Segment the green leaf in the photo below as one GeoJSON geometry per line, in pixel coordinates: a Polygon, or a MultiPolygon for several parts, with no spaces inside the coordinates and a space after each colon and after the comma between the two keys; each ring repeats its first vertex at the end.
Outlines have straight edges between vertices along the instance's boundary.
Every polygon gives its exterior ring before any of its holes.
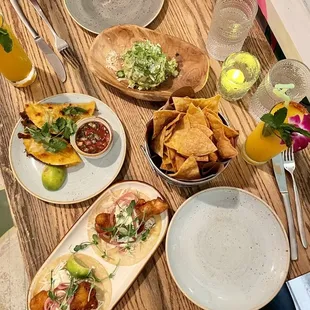
{"type": "Polygon", "coordinates": [[[97,234],[93,234],[92,236],[92,240],[93,244],[98,245],[99,243],[99,238],[97,234]]]}
{"type": "Polygon", "coordinates": [[[55,153],[64,150],[67,146],[67,142],[64,141],[64,140],[57,138],[51,138],[49,142],[47,142],[49,143],[44,145],[45,149],[49,152],[55,153]]]}
{"type": "Polygon", "coordinates": [[[278,130],[281,138],[285,143],[287,147],[291,147],[292,143],[292,139],[291,132],[286,130],[282,128],[281,128],[278,130]]]}
{"type": "Polygon", "coordinates": [[[277,128],[284,123],[285,119],[286,119],[288,110],[286,109],[288,108],[284,107],[280,109],[274,113],[274,117],[273,120],[277,128]]]}
{"type": "Polygon", "coordinates": [[[69,106],[65,108],[60,111],[64,114],[62,115],[70,116],[74,116],[79,114],[83,114],[87,113],[87,110],[83,109],[84,108],[76,107],[69,106]]]}
{"type": "Polygon", "coordinates": [[[261,118],[261,120],[273,128],[275,128],[276,127],[274,119],[274,115],[270,113],[266,113],[268,114],[264,114],[261,118]]]}
{"type": "Polygon", "coordinates": [[[66,121],[64,118],[59,118],[56,120],[56,124],[60,132],[61,131],[65,128],[67,122],[66,121]]]}
{"type": "Polygon", "coordinates": [[[126,209],[126,212],[128,216],[131,216],[134,208],[136,204],[135,200],[132,200],[129,205],[126,209]]]}
{"type": "Polygon", "coordinates": [[[13,42],[7,30],[3,28],[0,28],[0,44],[3,48],[6,53],[10,53],[12,51],[13,47],[13,42]]]}
{"type": "Polygon", "coordinates": [[[310,138],[310,132],[296,126],[292,124],[284,124],[280,127],[283,129],[287,131],[290,131],[291,133],[296,132],[302,134],[302,135],[310,138]]]}
{"type": "Polygon", "coordinates": [[[273,134],[274,132],[274,130],[271,126],[266,123],[265,123],[263,128],[262,133],[264,137],[267,137],[273,134]]]}
{"type": "Polygon", "coordinates": [[[56,301],[57,298],[56,297],[55,293],[50,290],[49,292],[48,290],[48,296],[52,301],[56,301]]]}
{"type": "Polygon", "coordinates": [[[49,124],[47,122],[42,126],[41,131],[42,135],[47,136],[49,136],[49,132],[50,128],[49,124]]]}

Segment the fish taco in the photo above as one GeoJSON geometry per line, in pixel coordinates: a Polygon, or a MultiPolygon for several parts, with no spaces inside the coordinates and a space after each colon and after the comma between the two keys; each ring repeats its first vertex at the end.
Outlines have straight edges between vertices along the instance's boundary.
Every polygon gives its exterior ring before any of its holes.
{"type": "Polygon", "coordinates": [[[54,310],[58,309],[65,310],[103,310],[109,308],[112,292],[111,280],[105,268],[95,259],[87,255],[81,254],[68,254],[58,258],[38,272],[32,283],[28,297],[28,310],[54,310]]]}
{"type": "Polygon", "coordinates": [[[127,266],[132,265],[137,263],[147,256],[155,245],[160,235],[162,223],[160,214],[168,209],[168,203],[161,198],[151,199],[143,193],[133,189],[122,190],[114,191],[108,190],[91,211],[88,221],[88,233],[89,239],[96,253],[108,262],[116,265],[127,266]]]}

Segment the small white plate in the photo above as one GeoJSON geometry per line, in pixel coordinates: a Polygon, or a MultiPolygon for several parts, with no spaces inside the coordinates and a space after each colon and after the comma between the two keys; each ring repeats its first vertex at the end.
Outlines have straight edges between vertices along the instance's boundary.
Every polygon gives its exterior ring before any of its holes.
{"type": "Polygon", "coordinates": [[[241,189],[226,187],[206,189],[187,199],[174,215],[168,230],[166,242],[167,259],[170,271],[175,281],[183,293],[192,301],[203,309],[222,310],[247,310],[260,309],[272,299],[282,287],[287,275],[290,259],[288,240],[284,229],[278,217],[266,203],[257,197],[241,189]]]}
{"type": "Polygon", "coordinates": [[[31,156],[27,157],[22,139],[18,138],[17,133],[25,131],[20,119],[13,131],[10,142],[9,151],[10,164],[14,175],[20,184],[30,193],[38,198],[48,202],[60,204],[68,204],[81,202],[91,198],[97,195],[111,184],[117,176],[121,169],[126,155],[126,138],[124,129],[118,117],[108,106],[98,99],[84,94],[72,94],[68,93],[53,96],[40,101],[40,103],[82,103],[96,101],[96,110],[95,115],[100,116],[108,121],[113,130],[113,144],[111,149],[105,157],[97,159],[89,159],[81,156],[82,162],[76,166],[67,168],[68,175],[64,185],[57,191],[49,191],[44,188],[41,179],[42,172],[45,165],[31,156]]]}
{"type": "Polygon", "coordinates": [[[88,31],[98,34],[107,28],[122,24],[132,24],[144,27],[152,22],[160,12],[164,4],[164,0],[135,0],[134,2],[131,0],[64,0],[65,7],[75,22],[88,31]]]}
{"type": "MultiPolygon", "coordinates": [[[[166,211],[161,214],[162,225],[159,237],[156,243],[147,256],[138,263],[131,266],[118,266],[115,277],[111,279],[112,287],[112,291],[111,302],[108,309],[112,309],[128,289],[161,243],[165,235],[168,225],[168,212],[166,211]]],[[[50,263],[62,255],[69,254],[74,247],[74,246],[83,242],[88,241],[88,234],[87,230],[88,224],[88,217],[91,211],[100,201],[100,196],[98,199],[84,214],[71,229],[61,241],[42,266],[38,272],[50,263]]],[[[155,199],[159,197],[163,198],[161,194],[153,187],[146,183],[138,181],[124,181],[113,185],[107,190],[112,191],[117,191],[127,189],[134,189],[143,193],[151,199],[155,199]]],[[[105,267],[108,273],[115,271],[115,265],[110,264],[98,255],[97,256],[91,246],[80,253],[86,254],[94,258],[105,267]]],[[[31,293],[34,287],[35,277],[30,286],[28,296],[28,308],[29,306],[31,293]]]]}

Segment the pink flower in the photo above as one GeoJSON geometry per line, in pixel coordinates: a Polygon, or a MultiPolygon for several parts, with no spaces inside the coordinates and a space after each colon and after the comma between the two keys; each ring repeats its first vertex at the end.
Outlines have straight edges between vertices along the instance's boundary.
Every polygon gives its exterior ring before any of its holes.
{"type": "MultiPolygon", "coordinates": [[[[310,138],[306,137],[299,133],[293,132],[295,133],[292,133],[293,144],[293,148],[294,152],[300,151],[301,150],[307,147],[310,142],[310,138]]],[[[299,115],[295,115],[295,116],[289,118],[289,123],[295,125],[295,126],[305,130],[310,131],[310,114],[308,114],[304,115],[302,121],[299,115]]]]}

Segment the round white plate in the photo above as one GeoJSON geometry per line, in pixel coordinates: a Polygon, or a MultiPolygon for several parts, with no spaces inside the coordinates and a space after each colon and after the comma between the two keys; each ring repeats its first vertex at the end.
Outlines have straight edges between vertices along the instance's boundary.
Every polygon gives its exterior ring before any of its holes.
{"type": "Polygon", "coordinates": [[[30,193],[38,198],[52,203],[63,204],[77,203],[88,199],[98,194],[110,185],[117,176],[121,169],[126,155],[126,138],[123,126],[115,113],[105,104],[101,101],[93,97],[82,94],[72,94],[68,93],[53,96],[40,101],[40,103],[83,103],[92,101],[96,101],[96,108],[95,115],[101,116],[108,121],[113,130],[113,144],[111,149],[107,155],[99,159],[88,159],[81,156],[82,162],[76,166],[67,168],[68,176],[63,186],[57,191],[49,191],[44,188],[41,181],[41,175],[45,165],[32,157],[26,157],[25,148],[22,140],[17,137],[18,133],[24,130],[21,120],[19,120],[12,133],[9,149],[9,156],[12,170],[19,183],[30,193]]]}
{"type": "Polygon", "coordinates": [[[164,4],[164,0],[135,0],[134,2],[131,0],[64,0],[65,6],[75,22],[88,31],[98,34],[107,28],[122,24],[132,24],[144,27],[152,22],[160,12],[164,4]]]}
{"type": "Polygon", "coordinates": [[[245,310],[260,309],[274,297],[282,286],[286,278],[290,260],[289,245],[285,231],[280,221],[276,215],[266,203],[252,194],[237,188],[221,187],[201,191],[184,202],[174,215],[168,230],[166,242],[167,259],[170,271],[175,281],[184,294],[201,308],[212,310],[245,310]]]}

